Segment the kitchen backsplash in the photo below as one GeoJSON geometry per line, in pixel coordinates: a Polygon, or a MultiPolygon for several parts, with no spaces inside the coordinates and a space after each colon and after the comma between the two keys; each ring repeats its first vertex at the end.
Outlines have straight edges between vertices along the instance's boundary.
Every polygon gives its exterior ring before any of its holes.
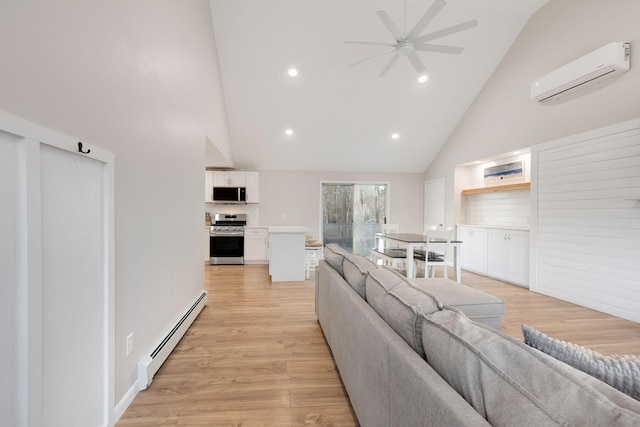
{"type": "Polygon", "coordinates": [[[515,191],[509,191],[468,195],[463,197],[463,209],[466,213],[466,219],[463,223],[476,225],[529,226],[530,206],[529,190],[519,190],[515,191]]]}
{"type": "Polygon", "coordinates": [[[247,225],[252,226],[259,225],[259,207],[257,204],[235,205],[218,205],[210,203],[205,203],[204,211],[209,213],[212,219],[216,213],[229,214],[247,214],[247,225]]]}

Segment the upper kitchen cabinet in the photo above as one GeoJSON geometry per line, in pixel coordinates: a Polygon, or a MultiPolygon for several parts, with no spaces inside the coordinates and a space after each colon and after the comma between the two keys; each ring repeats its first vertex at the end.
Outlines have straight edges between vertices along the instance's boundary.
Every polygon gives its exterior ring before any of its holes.
{"type": "Polygon", "coordinates": [[[246,203],[259,203],[259,173],[256,171],[205,171],[205,202],[213,203],[213,187],[246,187],[246,203]]]}
{"type": "Polygon", "coordinates": [[[259,176],[258,172],[246,172],[246,203],[259,203],[259,176]]]}
{"type": "Polygon", "coordinates": [[[246,187],[246,172],[232,171],[214,171],[214,187],[246,187]]]}
{"type": "Polygon", "coordinates": [[[205,171],[205,202],[209,202],[209,203],[213,202],[213,198],[214,176],[214,172],[212,171],[205,171]]]}

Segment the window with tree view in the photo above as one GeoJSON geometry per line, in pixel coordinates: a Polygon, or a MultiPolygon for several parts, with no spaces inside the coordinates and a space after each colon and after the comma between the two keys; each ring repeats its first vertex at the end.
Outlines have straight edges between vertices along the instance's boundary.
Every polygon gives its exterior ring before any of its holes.
{"type": "Polygon", "coordinates": [[[385,223],[387,212],[388,184],[326,183],[322,183],[322,200],[323,222],[322,226],[323,240],[324,244],[337,243],[347,251],[356,254],[369,257],[374,243],[373,233],[381,231],[380,225],[385,223]]]}

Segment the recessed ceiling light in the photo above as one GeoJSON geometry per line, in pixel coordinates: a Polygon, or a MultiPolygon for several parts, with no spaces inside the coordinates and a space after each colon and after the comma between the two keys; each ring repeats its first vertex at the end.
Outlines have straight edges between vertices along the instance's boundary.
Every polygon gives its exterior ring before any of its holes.
{"type": "Polygon", "coordinates": [[[400,137],[399,133],[393,133],[391,136],[392,139],[396,140],[400,137]]]}
{"type": "Polygon", "coordinates": [[[298,70],[295,68],[290,68],[288,71],[288,75],[292,77],[294,77],[298,74],[298,70]]]}
{"type": "Polygon", "coordinates": [[[426,75],[421,75],[420,77],[419,75],[418,82],[420,83],[424,83],[428,80],[428,76],[426,75]]]}
{"type": "Polygon", "coordinates": [[[287,129],[283,132],[288,136],[294,135],[292,134],[294,133],[292,129],[287,129]]]}

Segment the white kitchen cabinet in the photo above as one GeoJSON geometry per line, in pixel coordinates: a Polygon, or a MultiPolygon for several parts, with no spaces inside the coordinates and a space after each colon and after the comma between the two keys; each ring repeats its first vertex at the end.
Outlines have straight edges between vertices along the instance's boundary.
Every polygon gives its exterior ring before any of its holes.
{"type": "Polygon", "coordinates": [[[246,192],[246,203],[259,203],[259,173],[254,171],[250,172],[245,172],[246,192]]]}
{"type": "Polygon", "coordinates": [[[269,258],[268,251],[268,227],[245,227],[244,234],[244,262],[247,264],[266,264],[269,258]]]}
{"type": "Polygon", "coordinates": [[[235,171],[214,171],[214,186],[219,187],[246,187],[246,176],[245,172],[235,171]]]}
{"type": "Polygon", "coordinates": [[[466,270],[472,271],[481,274],[487,274],[487,229],[482,227],[457,226],[457,239],[463,242],[461,253],[461,267],[466,270]]]}
{"type": "Polygon", "coordinates": [[[205,202],[213,202],[213,197],[214,177],[214,172],[212,171],[205,171],[205,202]]]}
{"type": "Polygon", "coordinates": [[[488,256],[487,271],[489,276],[523,286],[528,286],[529,264],[529,232],[520,230],[498,229],[488,229],[488,256]]]}

